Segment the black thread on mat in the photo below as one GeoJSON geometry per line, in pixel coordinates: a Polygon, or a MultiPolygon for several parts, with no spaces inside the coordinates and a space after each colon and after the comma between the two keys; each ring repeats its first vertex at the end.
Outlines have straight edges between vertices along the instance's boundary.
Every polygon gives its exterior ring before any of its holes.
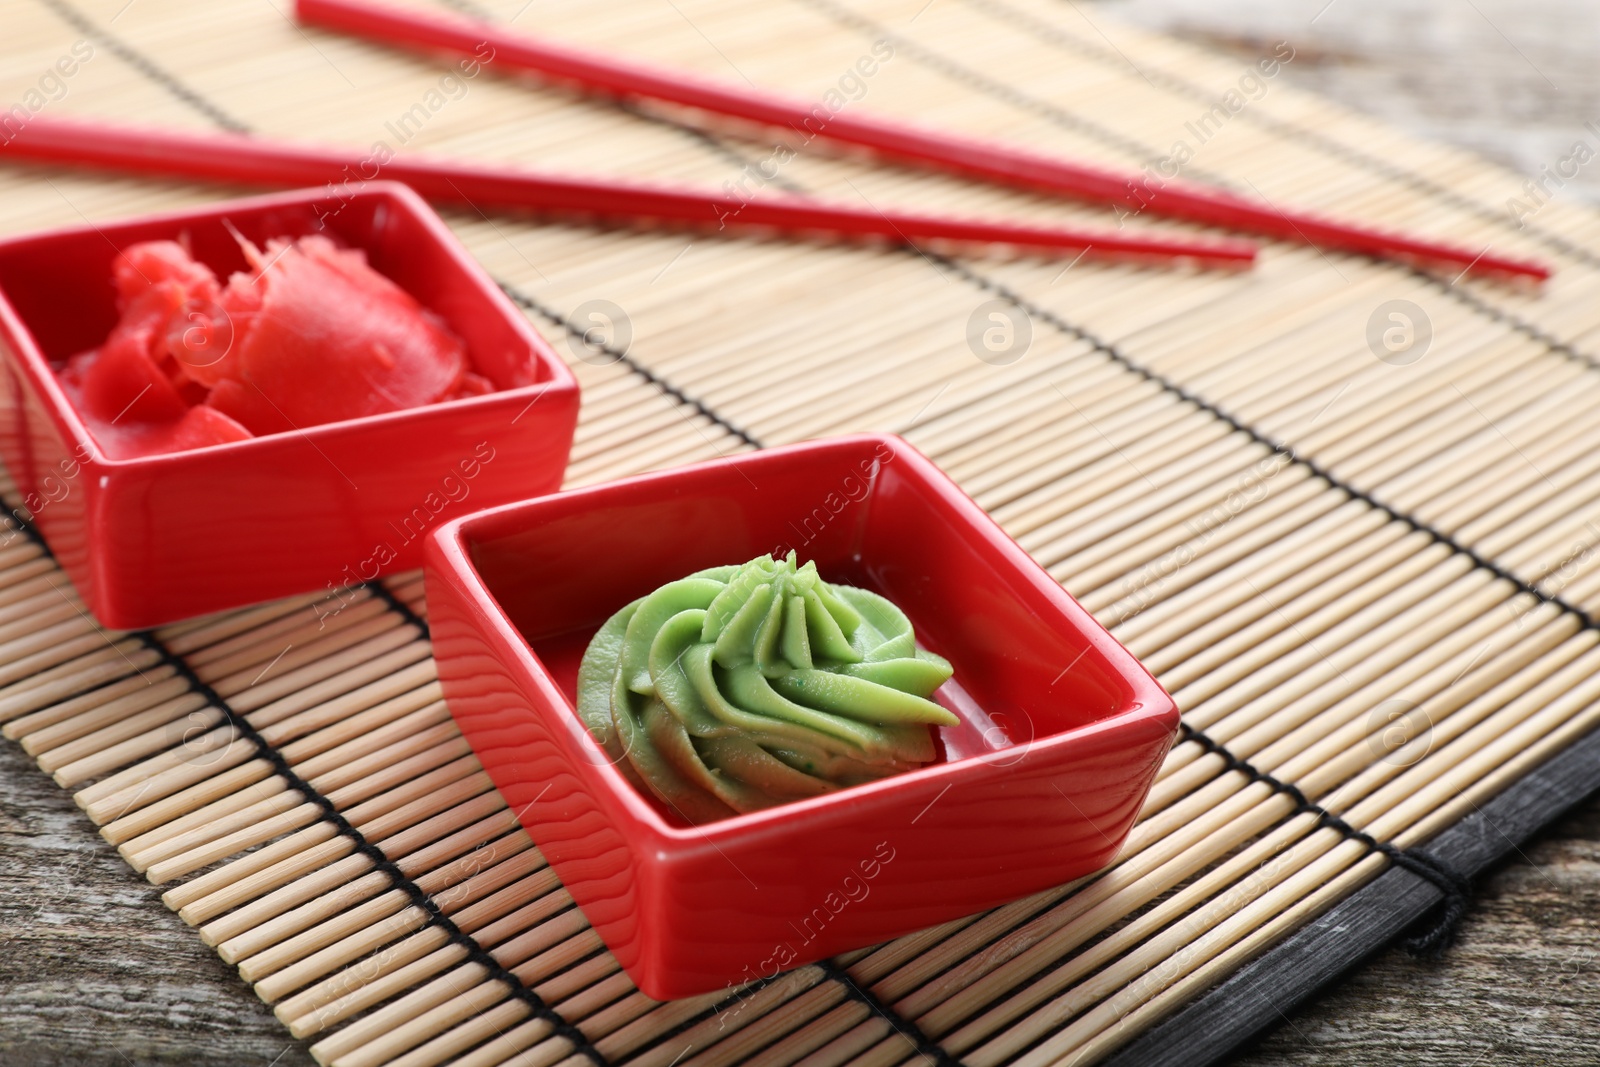
{"type": "Polygon", "coordinates": [[[578,1052],[600,1067],[609,1067],[609,1062],[576,1026],[565,1019],[460,928],[401,868],[349,822],[331,801],[303,780],[278,750],[264,740],[258,731],[206,682],[200,678],[184,659],[174,653],[149,630],[132,634],[184,679],[191,689],[224,714],[228,722],[239,732],[292,788],[323,810],[323,815],[363,855],[428,916],[431,923],[445,932],[449,941],[464,949],[469,959],[485,968],[489,976],[499,981],[536,1016],[545,1020],[556,1034],[568,1040],[578,1052]]]}
{"type": "MultiPolygon", "coordinates": [[[[633,117],[670,126],[701,142],[703,146],[731,161],[744,165],[748,165],[737,152],[722,142],[714,135],[698,127],[649,110],[634,99],[627,97],[612,97],[602,94],[572,90],[574,94],[590,100],[607,102],[633,117]]],[[[437,0],[441,5],[462,15],[491,25],[496,21],[493,13],[473,0],[437,0]]],[[[559,90],[565,87],[551,86],[559,90]]]]}
{"type": "MultiPolygon", "coordinates": [[[[1412,266],[1409,270],[1413,275],[1430,283],[1458,302],[1492,320],[1503,324],[1548,349],[1551,353],[1595,369],[1600,369],[1600,360],[1575,348],[1572,344],[1554,337],[1533,324],[1485,300],[1479,295],[1463,289],[1412,266]]],[[[1600,266],[1600,256],[1596,263],[1600,266]]]]}
{"type": "Polygon", "coordinates": [[[382,581],[375,580],[365,583],[365,587],[375,596],[382,601],[393,611],[402,617],[405,622],[417,628],[424,638],[431,639],[431,631],[427,621],[420,616],[406,603],[398,598],[382,581]]]}
{"type": "Polygon", "coordinates": [[[1355,827],[1342,817],[1309,800],[1298,787],[1260,769],[1199,729],[1182,722],[1180,729],[1184,740],[1197,744],[1204,751],[1222,759],[1225,771],[1240,772],[1251,782],[1265,783],[1274,791],[1290,798],[1296,805],[1291,817],[1306,813],[1315,814],[1318,828],[1329,828],[1375,852],[1381,853],[1394,864],[1433,883],[1443,894],[1442,901],[1419,919],[1417,932],[1402,943],[1415,956],[1436,960],[1452,942],[1470,903],[1472,888],[1469,879],[1446,862],[1422,849],[1402,849],[1355,827]]]}
{"type": "MultiPolygon", "coordinates": [[[[609,345],[599,345],[601,350],[668,397],[696,412],[750,446],[758,449],[766,447],[749,433],[718,414],[702,401],[687,394],[620,350],[609,345]]],[[[672,127],[698,141],[705,147],[733,161],[743,162],[736,152],[705,131],[662,115],[652,114],[633,101],[623,98],[608,98],[582,93],[589,99],[607,100],[619,110],[639,119],[672,127]]],[[[501,279],[494,281],[514,303],[560,327],[573,337],[583,338],[585,333],[549,307],[545,306],[501,279]]],[[[443,5],[461,14],[487,23],[493,21],[492,14],[473,0],[439,0],[443,5]]]]}
{"type": "MultiPolygon", "coordinates": [[[[878,34],[915,59],[957,81],[1024,110],[1044,116],[1056,125],[1088,135],[1142,161],[1161,157],[1153,149],[1096,122],[1029,95],[1005,83],[964,66],[942,54],[893,33],[867,17],[840,8],[830,0],[796,0],[828,15],[839,23],[861,31],[878,34]]],[[[1552,354],[1600,371],[1600,358],[1579,351],[1572,343],[1553,338],[1534,325],[1455,285],[1454,280],[1448,280],[1408,264],[1400,263],[1412,276],[1472,311],[1500,323],[1546,347],[1552,354]]],[[[1239,191],[1227,179],[1203,168],[1190,167],[1187,174],[1233,192],[1239,191]]],[[[1346,252],[1356,258],[1379,262],[1374,256],[1346,252]]],[[[1600,257],[1577,256],[1600,265],[1600,257]]],[[[1306,243],[1321,253],[1315,242],[1306,243]]]]}
{"type": "Polygon", "coordinates": [[[849,973],[832,959],[824,959],[817,964],[827,977],[841,985],[847,996],[879,1015],[904,1038],[913,1044],[920,1055],[941,1067],[961,1067],[961,1062],[925,1033],[917,1024],[885,1005],[875,996],[860,987],[849,973]]]}
{"type": "MultiPolygon", "coordinates": [[[[822,974],[822,981],[832,981],[840,985],[847,998],[862,1004],[891,1025],[926,1058],[932,1060],[940,1067],[963,1067],[962,1063],[941,1047],[914,1023],[880,1001],[869,991],[860,987],[844,968],[830,958],[808,964],[822,974]]],[[[728,1013],[733,1006],[781,980],[791,972],[781,972],[771,976],[760,977],[740,987],[732,995],[683,1020],[650,1040],[657,1048],[705,1021],[728,1013]]],[[[822,985],[821,981],[807,989],[822,985]]]]}
{"type": "Polygon", "coordinates": [[[1574,615],[1588,628],[1596,628],[1596,620],[1556,594],[1545,592],[1446,533],[1377,499],[1366,491],[1344,482],[1315,461],[1298,455],[1290,445],[1275,440],[1213,403],[1134,361],[1114,345],[1025,298],[1007,286],[986,277],[943,255],[924,253],[944,267],[967,278],[970,282],[1011,302],[1026,313],[1083,342],[1131,372],[1221,420],[1235,430],[1304,466],[1313,476],[1388,516],[1471,560],[1474,565],[1513,585],[1517,590],[1574,615]]]}
{"type": "Polygon", "coordinates": [[[111,53],[222,127],[236,133],[250,133],[247,127],[105,28],[99,26],[65,0],[37,0],[86,37],[94,37],[111,53]]]}
{"type": "MultiPolygon", "coordinates": [[[[750,433],[714,411],[703,401],[686,393],[659,376],[621,350],[608,345],[600,345],[600,349],[661,392],[677,402],[690,408],[745,443],[757,449],[765,448],[764,444],[750,433]]],[[[497,281],[503,292],[516,304],[567,330],[572,336],[581,337],[583,333],[557,313],[506,283],[497,281]]]]}
{"type": "MultiPolygon", "coordinates": [[[[485,967],[489,974],[510,989],[512,996],[526,1004],[533,1014],[548,1021],[556,1034],[563,1036],[598,1067],[609,1067],[609,1062],[575,1025],[567,1021],[460,928],[401,868],[349,822],[333,803],[304,780],[272,745],[180,656],[167,647],[150,629],[128,634],[153,652],[209,704],[222,712],[229,724],[239,732],[292,788],[321,809],[325,818],[380,870],[456,944],[466,950],[469,959],[485,967]]],[[[367,588],[426,636],[427,624],[380,583],[371,582],[357,588],[367,588]]],[[[9,519],[53,561],[56,557],[33,524],[11,508],[9,519]]]]}
{"type": "Polygon", "coordinates": [[[780,972],[775,975],[757,978],[739,987],[728,998],[718,1001],[699,1012],[686,1018],[649,1039],[657,1046],[672,1040],[706,1020],[727,1014],[729,1008],[782,979],[788,972],[780,972]]]}
{"type": "MultiPolygon", "coordinates": [[[[1313,476],[1471,560],[1477,566],[1512,584],[1517,590],[1575,615],[1587,628],[1598,628],[1595,618],[1556,595],[1545,592],[1499,564],[1487,559],[1442,531],[1375,498],[1366,491],[1344,482],[1313,460],[1301,457],[1283,442],[1276,441],[1214,403],[1135,362],[1115,346],[949,256],[911,246],[905,250],[953,272],[980,289],[1000,296],[1035,318],[1087,344],[1131,372],[1217,418],[1234,429],[1303,465],[1313,476]]],[[[1475,296],[1414,269],[1415,276],[1444,286],[1447,291],[1487,316],[1505,322],[1552,350],[1588,365],[1600,367],[1584,355],[1475,296]]],[[[657,378],[645,368],[628,359],[628,366],[645,378],[757,448],[764,447],[753,437],[703,404],[657,378]]],[[[675,127],[749,167],[750,163],[707,132],[644,112],[635,112],[639,117],[675,127]]],[[[574,328],[558,315],[502,284],[510,298],[574,333],[574,328]]],[[[876,25],[849,13],[840,13],[844,19],[866,29],[876,25]]],[[[799,0],[804,3],[836,10],[829,0],[799,0]]],[[[607,353],[627,361],[622,352],[606,347],[607,353]]],[[[806,192],[792,181],[784,183],[792,191],[806,192]]]]}
{"type": "MultiPolygon", "coordinates": [[[[652,113],[635,100],[627,97],[610,97],[597,93],[588,93],[574,89],[575,94],[591,100],[609,102],[618,109],[634,117],[671,126],[700,141],[705,147],[731,161],[748,165],[735,151],[724,144],[714,135],[700,128],[660,114],[652,113]]],[[[473,0],[437,0],[441,5],[459,14],[489,24],[495,23],[494,13],[473,0]]]]}
{"type": "MultiPolygon", "coordinates": [[[[1087,135],[1115,147],[1129,155],[1141,159],[1149,157],[1151,152],[1147,146],[1095,121],[1029,95],[1004,82],[962,65],[937,52],[888,29],[871,18],[843,8],[831,0],[796,0],[801,3],[821,12],[841,25],[875,36],[890,43],[897,52],[901,51],[956,81],[1029,112],[1046,117],[1056,124],[1087,135]]],[[[1190,173],[1199,174],[1206,172],[1190,167],[1190,173]]]]}

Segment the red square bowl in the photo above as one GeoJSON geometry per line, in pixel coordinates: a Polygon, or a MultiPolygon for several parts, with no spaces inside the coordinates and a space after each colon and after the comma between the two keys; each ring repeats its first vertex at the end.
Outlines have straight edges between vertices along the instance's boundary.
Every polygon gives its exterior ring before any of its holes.
{"type": "Polygon", "coordinates": [[[588,918],[642,991],[660,1000],[707,992],[997,905],[1091,872],[1113,859],[1138,812],[1177,727],[1176,706],[1144,668],[931,462],[898,437],[863,436],[804,443],[544,497],[456,519],[431,536],[425,565],[435,652],[449,707],[475,751],[588,918]],[[950,659],[956,673],[937,696],[962,722],[941,730],[940,761],[900,776],[696,827],[669,817],[613,767],[573,710],[577,663],[598,625],[624,604],[692,571],[792,549],[817,563],[825,578],[872,588],[905,609],[922,644],[950,659]]]}
{"type": "Polygon", "coordinates": [[[0,241],[0,454],[43,535],[100,621],[113,628],[142,627],[285,595],[343,586],[420,563],[424,534],[456,514],[553,490],[560,484],[576,421],[579,391],[572,375],[425,203],[404,185],[375,183],[338,199],[319,189],[241,200],[111,224],[59,230],[0,241]],[[324,233],[365,252],[371,265],[444,319],[466,343],[474,368],[498,388],[490,394],[199,449],[132,459],[112,459],[98,446],[53,373],[68,356],[101,345],[117,319],[111,266],[120,249],[145,240],[186,238],[194,255],[222,276],[247,267],[229,225],[260,246],[269,237],[324,233]]]}

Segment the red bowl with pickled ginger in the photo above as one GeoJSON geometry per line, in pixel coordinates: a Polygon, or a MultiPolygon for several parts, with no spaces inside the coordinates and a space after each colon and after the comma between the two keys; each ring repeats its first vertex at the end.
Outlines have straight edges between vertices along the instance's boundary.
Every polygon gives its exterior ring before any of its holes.
{"type": "Polygon", "coordinates": [[[336,198],[318,189],[226,202],[180,212],[0,240],[0,453],[17,486],[17,498],[103,625],[120,629],[144,627],[295,593],[329,592],[420,563],[424,534],[456,515],[558,488],[577,418],[578,388],[570,372],[426,204],[402,184],[374,183],[336,198]]]}

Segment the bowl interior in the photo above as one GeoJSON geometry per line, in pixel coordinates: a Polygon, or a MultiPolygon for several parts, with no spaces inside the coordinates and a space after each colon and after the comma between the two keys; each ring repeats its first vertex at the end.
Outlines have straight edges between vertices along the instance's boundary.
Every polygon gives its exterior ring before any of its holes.
{"type": "Polygon", "coordinates": [[[0,245],[0,287],[46,358],[56,365],[73,355],[101,345],[117,321],[111,264],[122,249],[145,240],[178,240],[221,278],[249,268],[229,225],[260,247],[271,237],[327,234],[342,244],[364,250],[371,265],[443,319],[466,342],[473,367],[503,390],[549,380],[552,372],[489,299],[457,249],[446,243],[419,211],[417,202],[380,189],[355,193],[343,201],[306,195],[200,209],[183,215],[44,234],[0,245]]]}
{"type": "Polygon", "coordinates": [[[936,697],[963,721],[940,732],[944,759],[956,759],[1045,739],[1126,712],[1137,696],[1106,649],[1111,640],[1035,566],[933,467],[902,445],[854,439],[743,457],[726,463],[672,472],[640,481],[571,492],[468,521],[461,534],[481,580],[572,703],[578,664],[598,625],[626,603],[695,570],[795,549],[802,561],[814,559],[825,578],[873,589],[905,609],[923,646],[949,658],[956,671],[936,697]]]}

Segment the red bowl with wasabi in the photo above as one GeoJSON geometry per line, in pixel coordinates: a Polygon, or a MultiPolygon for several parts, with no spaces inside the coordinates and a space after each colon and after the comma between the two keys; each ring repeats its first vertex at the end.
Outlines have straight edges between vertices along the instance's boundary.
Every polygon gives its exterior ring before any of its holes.
{"type": "Polygon", "coordinates": [[[347,586],[419,564],[425,535],[455,515],[558,488],[578,415],[578,387],[569,370],[423,201],[403,185],[376,182],[356,190],[311,190],[218,203],[183,211],[0,240],[0,454],[17,487],[16,497],[102,624],[119,630],[144,627],[296,593],[323,592],[336,599],[347,586]]]}
{"type": "Polygon", "coordinates": [[[685,997],[745,982],[995,906],[1090,873],[1115,858],[1178,728],[1177,707],[1143,667],[937,467],[899,437],[860,436],[803,443],[551,495],[455,519],[430,536],[425,566],[435,655],[447,703],[478,757],[596,930],[643,993],[658,999],[685,997]],[[934,760],[893,776],[695,824],[645,790],[579,714],[580,664],[594,635],[619,608],[685,575],[791,551],[828,581],[875,592],[903,610],[923,650],[948,660],[955,673],[931,697],[955,716],[937,730],[934,760]]]}

